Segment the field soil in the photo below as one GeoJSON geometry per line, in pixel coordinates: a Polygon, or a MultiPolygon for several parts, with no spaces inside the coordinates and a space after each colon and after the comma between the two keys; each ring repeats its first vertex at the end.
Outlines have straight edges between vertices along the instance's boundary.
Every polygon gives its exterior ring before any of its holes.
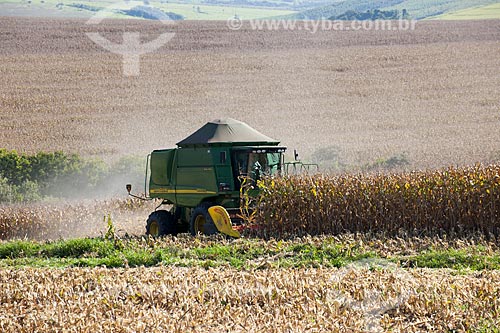
{"type": "Polygon", "coordinates": [[[166,26],[156,22],[107,20],[98,25],[88,25],[84,19],[4,18],[0,19],[0,146],[25,152],[61,150],[112,160],[124,154],[146,155],[151,149],[170,147],[210,120],[223,117],[238,118],[300,153],[305,160],[321,148],[331,148],[340,154],[335,159],[343,165],[356,167],[403,154],[409,163],[408,170],[500,161],[500,56],[500,20],[441,22],[417,22],[415,31],[319,31],[315,33],[302,30],[254,31],[247,22],[239,31],[231,31],[224,22],[185,22],[166,26]],[[140,57],[140,76],[123,76],[121,56],[106,51],[88,38],[85,32],[97,32],[115,43],[121,43],[123,32],[140,31],[144,43],[165,32],[175,32],[174,38],[155,52],[140,57]]]}

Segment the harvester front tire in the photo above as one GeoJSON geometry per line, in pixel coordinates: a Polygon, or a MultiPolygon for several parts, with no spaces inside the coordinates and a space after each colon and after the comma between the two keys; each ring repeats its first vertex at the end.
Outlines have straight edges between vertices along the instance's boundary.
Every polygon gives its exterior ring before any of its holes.
{"type": "Polygon", "coordinates": [[[149,215],[146,226],[146,234],[150,235],[154,237],[159,237],[164,235],[173,234],[177,234],[175,219],[173,215],[169,212],[164,210],[160,210],[154,212],[149,215]]]}
{"type": "Polygon", "coordinates": [[[193,236],[195,236],[199,233],[206,235],[212,235],[218,233],[218,230],[213,221],[207,209],[213,205],[207,204],[201,204],[194,209],[191,216],[190,223],[190,231],[193,236]]]}

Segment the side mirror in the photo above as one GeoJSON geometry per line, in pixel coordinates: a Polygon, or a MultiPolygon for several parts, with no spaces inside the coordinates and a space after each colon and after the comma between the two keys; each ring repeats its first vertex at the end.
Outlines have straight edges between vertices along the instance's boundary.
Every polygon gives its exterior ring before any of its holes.
{"type": "Polygon", "coordinates": [[[130,184],[126,184],[126,189],[129,194],[130,194],[132,189],[132,185],[130,184]]]}

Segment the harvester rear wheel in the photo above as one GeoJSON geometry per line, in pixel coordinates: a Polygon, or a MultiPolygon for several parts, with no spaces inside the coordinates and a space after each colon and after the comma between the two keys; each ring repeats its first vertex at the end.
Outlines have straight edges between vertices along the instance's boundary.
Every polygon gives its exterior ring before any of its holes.
{"type": "Polygon", "coordinates": [[[209,204],[201,204],[195,208],[192,213],[190,221],[190,230],[192,235],[196,235],[199,233],[206,235],[212,235],[218,233],[217,227],[215,225],[207,209],[213,205],[209,204]]]}
{"type": "Polygon", "coordinates": [[[149,215],[146,226],[146,234],[150,235],[154,237],[157,237],[169,234],[176,234],[176,230],[175,219],[173,215],[169,212],[164,210],[160,210],[154,212],[149,215]]]}

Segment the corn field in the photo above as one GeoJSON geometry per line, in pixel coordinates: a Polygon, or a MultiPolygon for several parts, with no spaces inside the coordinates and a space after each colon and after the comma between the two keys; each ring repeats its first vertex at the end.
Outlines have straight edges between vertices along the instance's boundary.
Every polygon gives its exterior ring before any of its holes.
{"type": "Polygon", "coordinates": [[[430,233],[466,236],[476,232],[488,236],[500,236],[500,165],[483,166],[477,165],[472,167],[450,168],[439,171],[417,172],[387,175],[350,175],[328,176],[324,175],[304,176],[295,176],[263,180],[261,185],[263,189],[256,214],[256,223],[260,224],[266,232],[272,235],[279,234],[335,234],[347,232],[379,232],[395,235],[402,232],[416,235],[430,233]]]}
{"type": "Polygon", "coordinates": [[[107,217],[111,218],[117,230],[124,233],[144,234],[145,219],[155,207],[142,201],[115,199],[108,200],[97,200],[61,203],[45,203],[22,205],[0,205],[0,240],[15,239],[34,239],[43,240],[63,238],[88,237],[99,236],[106,232],[107,226],[107,217]]]}
{"type": "Polygon", "coordinates": [[[84,20],[38,18],[2,17],[0,26],[2,77],[0,81],[1,143],[3,148],[30,153],[61,150],[85,157],[98,157],[108,162],[114,161],[126,154],[145,156],[153,149],[172,146],[205,122],[225,115],[245,122],[265,134],[280,140],[306,158],[323,148],[338,147],[341,151],[338,162],[357,167],[406,152],[410,170],[500,161],[499,101],[500,71],[499,19],[486,22],[470,20],[450,22],[436,20],[420,21],[414,31],[396,34],[388,31],[316,31],[279,30],[263,32],[253,31],[247,24],[238,32],[228,30],[225,22],[185,21],[175,25],[176,37],[154,53],[141,56],[141,73],[132,87],[122,75],[122,59],[92,42],[84,32],[99,32],[117,43],[127,29],[141,33],[145,40],[152,40],[165,31],[163,24],[148,20],[105,20],[99,25],[86,25],[84,20]]]}
{"type": "Polygon", "coordinates": [[[347,271],[332,269],[269,270],[241,271],[226,268],[214,269],[170,267],[143,269],[70,268],[65,270],[28,268],[0,270],[0,329],[4,332],[248,332],[374,332],[382,331],[401,332],[459,332],[498,325],[500,314],[500,276],[498,272],[483,272],[476,274],[455,276],[443,270],[413,270],[403,279],[389,272],[362,269],[347,271]],[[368,306],[370,299],[368,290],[378,289],[379,304],[403,292],[407,295],[403,301],[377,313],[376,306],[368,306]]]}
{"type": "MultiPolygon", "coordinates": [[[[252,222],[259,224],[266,235],[273,236],[315,234],[331,234],[377,232],[389,235],[409,234],[417,236],[431,234],[458,236],[468,236],[472,234],[479,234],[489,237],[498,237],[500,233],[500,165],[478,166],[454,168],[439,171],[417,172],[387,175],[344,175],[332,176],[322,175],[286,177],[263,180],[260,185],[262,189],[257,209],[252,222]]],[[[118,229],[133,234],[144,234],[144,220],[154,208],[154,203],[147,204],[137,201],[115,199],[103,201],[0,206],[0,239],[24,238],[35,239],[56,239],[61,237],[98,236],[106,230],[105,216],[110,216],[118,229]]]]}

